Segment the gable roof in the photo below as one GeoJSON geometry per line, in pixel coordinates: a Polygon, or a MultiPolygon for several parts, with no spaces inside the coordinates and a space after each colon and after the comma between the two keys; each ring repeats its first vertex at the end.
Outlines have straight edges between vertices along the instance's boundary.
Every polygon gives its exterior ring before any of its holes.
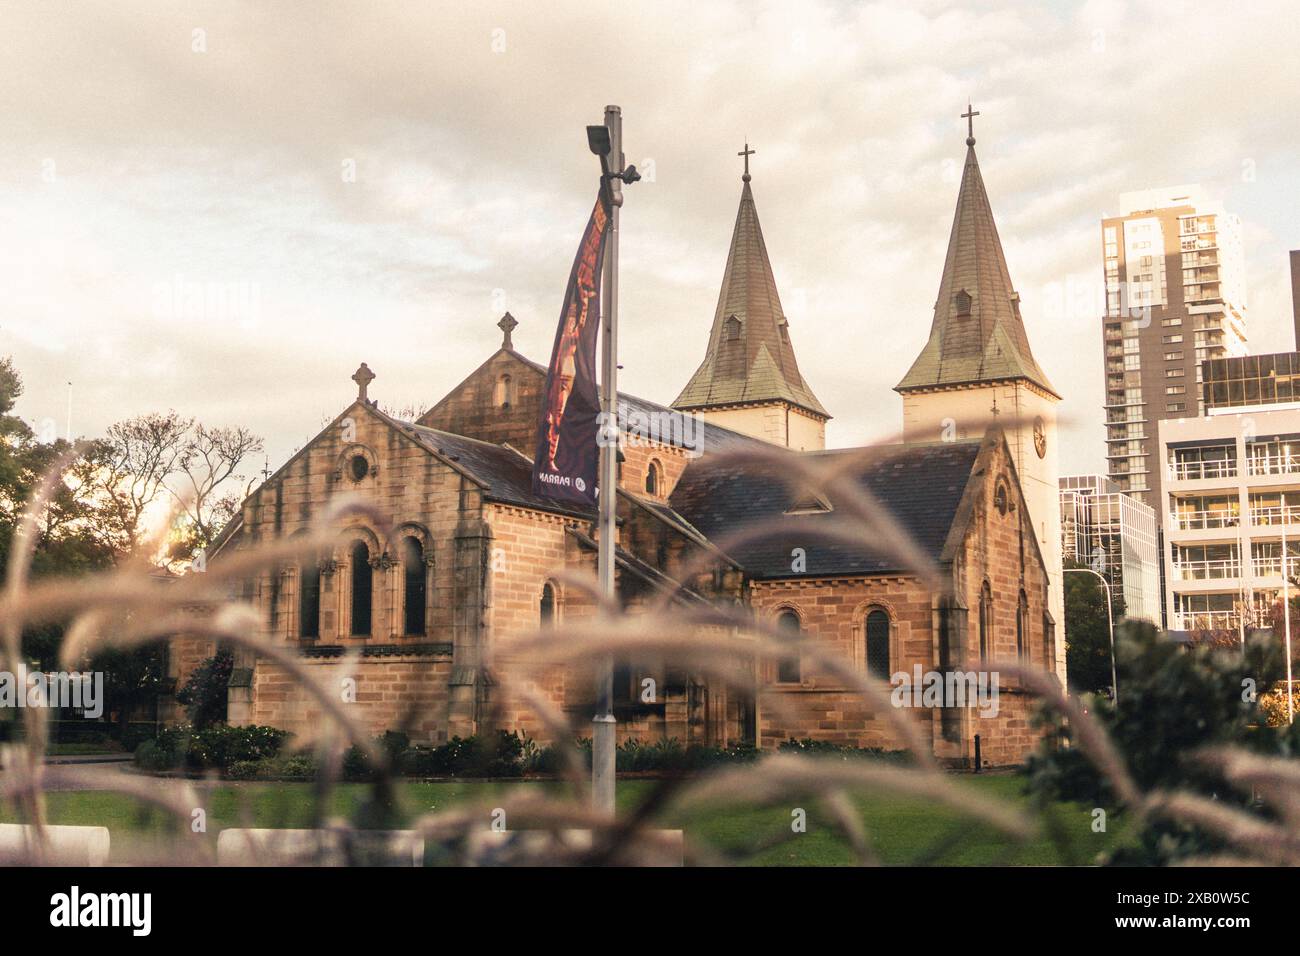
{"type": "Polygon", "coordinates": [[[1019,298],[1012,285],[1001,243],[974,149],[974,138],[970,139],[928,342],[895,390],[902,390],[1015,379],[1027,380],[1052,394],[1057,394],[1033,356],[1019,310],[1019,298]]]}
{"type": "MultiPolygon", "coordinates": [[[[702,453],[734,450],[744,447],[770,447],[767,442],[707,421],[700,417],[690,415],[689,410],[681,410],[620,391],[618,397],[620,424],[627,430],[629,413],[653,416],[665,427],[658,438],[666,445],[684,448],[702,453]]],[[[463,382],[441,399],[423,418],[428,417],[495,357],[503,352],[532,371],[545,377],[547,368],[512,349],[502,348],[492,356],[463,382]]]]}
{"type": "MultiPolygon", "coordinates": [[[[817,532],[838,527],[845,519],[835,511],[787,514],[804,491],[780,479],[771,468],[757,468],[742,462],[715,462],[706,457],[688,466],[669,499],[671,507],[736,560],[754,578],[803,578],[906,572],[897,559],[867,542],[851,545],[820,537],[817,532]],[[784,529],[759,540],[731,545],[726,536],[779,519],[784,529]],[[798,574],[792,570],[792,549],[804,548],[807,568],[798,574]]],[[[830,461],[854,455],[860,462],[853,471],[859,485],[885,506],[913,540],[937,562],[941,561],[983,444],[983,438],[962,441],[878,446],[799,454],[830,461]]]]}
{"type": "Polygon", "coordinates": [[[801,375],[790,340],[788,322],[782,308],[756,210],[748,175],[746,174],[705,359],[672,405],[682,409],[782,400],[826,419],[830,417],[801,375]]]}
{"type": "Polygon", "coordinates": [[[586,509],[540,496],[533,492],[531,464],[520,453],[505,445],[498,445],[413,423],[389,418],[392,425],[412,438],[418,443],[461,469],[481,486],[484,498],[501,503],[591,520],[595,517],[595,509],[586,509]]]}

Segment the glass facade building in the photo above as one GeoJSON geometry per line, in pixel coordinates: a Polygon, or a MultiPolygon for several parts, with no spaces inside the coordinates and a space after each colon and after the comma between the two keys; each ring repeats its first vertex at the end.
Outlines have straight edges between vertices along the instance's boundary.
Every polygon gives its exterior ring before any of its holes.
{"type": "Polygon", "coordinates": [[[1300,352],[1280,353],[1209,359],[1202,364],[1203,398],[1207,413],[1217,409],[1237,409],[1300,402],[1300,352]]]}
{"type": "Polygon", "coordinates": [[[1155,511],[1132,494],[1124,492],[1114,480],[1102,475],[1064,476],[1059,480],[1062,527],[1063,556],[1101,573],[1110,584],[1113,599],[1118,606],[1121,598],[1128,617],[1161,622],[1160,558],[1155,511]]]}

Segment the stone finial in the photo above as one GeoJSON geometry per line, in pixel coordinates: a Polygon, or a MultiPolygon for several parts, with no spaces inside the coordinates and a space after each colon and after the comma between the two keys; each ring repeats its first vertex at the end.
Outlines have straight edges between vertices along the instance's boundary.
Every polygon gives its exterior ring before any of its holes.
{"type": "Polygon", "coordinates": [[[503,339],[501,348],[508,350],[513,350],[512,337],[512,332],[519,324],[509,312],[506,312],[498,322],[497,325],[503,332],[503,339]]]}
{"type": "Polygon", "coordinates": [[[374,373],[370,370],[367,364],[363,362],[351,378],[358,386],[358,401],[364,403],[368,402],[368,386],[376,377],[374,373]]]}

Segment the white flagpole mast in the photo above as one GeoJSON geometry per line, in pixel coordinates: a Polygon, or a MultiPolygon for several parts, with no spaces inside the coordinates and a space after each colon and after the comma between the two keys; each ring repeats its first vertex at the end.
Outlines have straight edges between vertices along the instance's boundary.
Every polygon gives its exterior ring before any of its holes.
{"type": "MultiPolygon", "coordinates": [[[[617,405],[617,341],[619,220],[622,201],[621,180],[616,176],[624,170],[621,136],[622,119],[620,106],[610,105],[605,108],[605,121],[610,141],[609,164],[613,174],[608,173],[603,188],[609,189],[610,206],[601,303],[604,314],[602,324],[601,428],[603,433],[599,450],[598,545],[598,578],[602,599],[612,608],[617,599],[615,591],[615,554],[618,438],[617,405]]],[[[607,656],[596,667],[597,704],[593,722],[592,802],[594,811],[613,816],[615,808],[617,726],[613,708],[613,659],[607,656]]]]}

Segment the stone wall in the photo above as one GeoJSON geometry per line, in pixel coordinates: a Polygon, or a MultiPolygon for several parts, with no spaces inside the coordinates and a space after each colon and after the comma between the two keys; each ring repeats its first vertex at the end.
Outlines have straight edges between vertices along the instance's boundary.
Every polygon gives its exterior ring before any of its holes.
{"type": "MultiPolygon", "coordinates": [[[[437,657],[399,657],[380,659],[310,659],[303,661],[313,680],[342,703],[348,714],[358,720],[373,737],[391,729],[407,732],[413,743],[442,744],[448,740],[449,682],[452,668],[450,654],[437,657]]],[[[251,722],[289,730],[303,742],[312,742],[331,719],[325,716],[319,701],[304,690],[301,683],[277,664],[262,657],[254,673],[251,722]]]]}

